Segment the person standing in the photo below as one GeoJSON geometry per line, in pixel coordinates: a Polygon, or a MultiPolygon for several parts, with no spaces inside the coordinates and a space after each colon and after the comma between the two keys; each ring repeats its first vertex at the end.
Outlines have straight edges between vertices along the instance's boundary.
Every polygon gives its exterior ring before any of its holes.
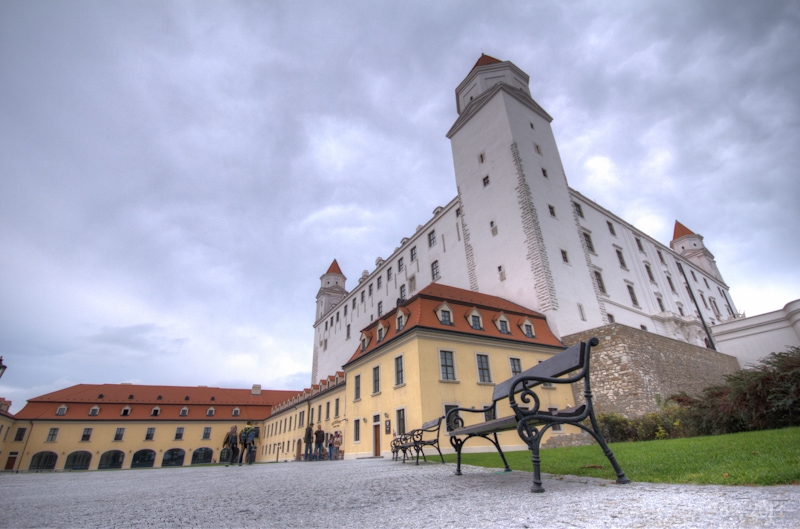
{"type": "Polygon", "coordinates": [[[317,429],[314,433],[315,449],[314,453],[314,457],[317,461],[322,460],[322,455],[323,447],[325,440],[325,434],[321,427],[321,422],[317,429]]]}
{"type": "Polygon", "coordinates": [[[339,459],[340,455],[340,448],[342,440],[342,438],[339,431],[335,431],[334,442],[334,453],[335,459],[339,459]]]}
{"type": "Polygon", "coordinates": [[[237,460],[239,451],[238,446],[238,437],[237,426],[233,425],[235,426],[231,426],[230,431],[226,435],[223,442],[223,449],[227,448],[230,450],[230,454],[229,458],[226,462],[226,467],[229,464],[235,464],[237,460]]]}
{"type": "Polygon", "coordinates": [[[330,433],[332,434],[328,434],[327,444],[329,456],[329,460],[334,460],[334,434],[330,433]]]}
{"type": "Polygon", "coordinates": [[[309,423],[309,424],[306,428],[304,438],[305,447],[304,458],[305,461],[309,461],[312,456],[312,444],[314,435],[313,428],[313,423],[309,423]]]}

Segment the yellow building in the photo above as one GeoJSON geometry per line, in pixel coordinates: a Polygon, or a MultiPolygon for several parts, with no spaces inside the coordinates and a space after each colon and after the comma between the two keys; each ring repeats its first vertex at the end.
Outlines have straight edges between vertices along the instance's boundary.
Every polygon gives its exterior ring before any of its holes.
{"type": "MultiPolygon", "coordinates": [[[[307,419],[318,424],[321,417],[325,432],[342,431],[344,458],[389,457],[392,438],[445,414],[452,407],[472,407],[479,409],[491,404],[494,385],[559,353],[564,347],[548,327],[543,315],[500,298],[433,283],[362,330],[357,351],[338,374],[276,406],[266,424],[265,442],[273,460],[295,460],[303,455],[303,436],[307,419]],[[327,411],[333,404],[340,415],[329,417],[327,411]],[[323,419],[319,410],[326,410],[323,419]]],[[[570,386],[555,386],[543,390],[543,407],[564,408],[575,404],[570,386]]],[[[501,445],[510,449],[528,449],[514,432],[500,434],[501,445]]],[[[494,450],[489,443],[476,438],[465,451],[494,450]]],[[[442,429],[440,443],[443,451],[451,451],[446,432],[442,429]]],[[[570,428],[547,432],[546,436],[579,432],[570,428]]],[[[465,420],[480,420],[478,414],[465,420]]]]}
{"type": "Polygon", "coordinates": [[[217,462],[221,460],[223,442],[232,425],[241,431],[249,421],[262,432],[264,420],[269,417],[273,405],[296,393],[287,391],[262,390],[257,384],[250,390],[205,387],[151,386],[124,384],[81,384],[29,400],[25,407],[13,418],[12,434],[6,426],[2,465],[5,470],[83,470],[175,466],[217,462]]]}

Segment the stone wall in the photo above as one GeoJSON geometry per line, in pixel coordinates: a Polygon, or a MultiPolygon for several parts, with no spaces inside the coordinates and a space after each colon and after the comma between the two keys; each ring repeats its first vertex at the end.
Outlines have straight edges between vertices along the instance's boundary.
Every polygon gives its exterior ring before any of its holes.
{"type": "MultiPolygon", "coordinates": [[[[724,383],[724,375],[739,370],[739,365],[735,357],[616,323],[562,337],[564,344],[568,346],[595,336],[601,341],[598,346],[592,349],[591,364],[591,384],[596,413],[618,413],[629,418],[657,411],[669,396],[683,391],[691,395],[699,395],[705,387],[724,383]]],[[[573,386],[576,403],[583,402],[583,383],[573,386]]]]}

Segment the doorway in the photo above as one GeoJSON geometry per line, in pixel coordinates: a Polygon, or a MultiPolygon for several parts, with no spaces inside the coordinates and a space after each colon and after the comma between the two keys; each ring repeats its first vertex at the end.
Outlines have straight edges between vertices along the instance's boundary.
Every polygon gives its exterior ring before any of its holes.
{"type": "Polygon", "coordinates": [[[380,420],[380,415],[373,415],[373,457],[380,457],[381,455],[380,431],[381,427],[380,420]]]}

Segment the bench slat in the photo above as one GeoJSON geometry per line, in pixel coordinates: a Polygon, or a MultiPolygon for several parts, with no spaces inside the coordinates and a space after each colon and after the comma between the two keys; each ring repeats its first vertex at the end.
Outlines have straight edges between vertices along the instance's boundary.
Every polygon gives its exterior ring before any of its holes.
{"type": "Polygon", "coordinates": [[[493,401],[497,401],[507,397],[517,378],[528,376],[532,376],[556,378],[582,367],[584,362],[584,343],[578,343],[543,362],[527,370],[522,373],[495,386],[493,393],[493,401]]]}

